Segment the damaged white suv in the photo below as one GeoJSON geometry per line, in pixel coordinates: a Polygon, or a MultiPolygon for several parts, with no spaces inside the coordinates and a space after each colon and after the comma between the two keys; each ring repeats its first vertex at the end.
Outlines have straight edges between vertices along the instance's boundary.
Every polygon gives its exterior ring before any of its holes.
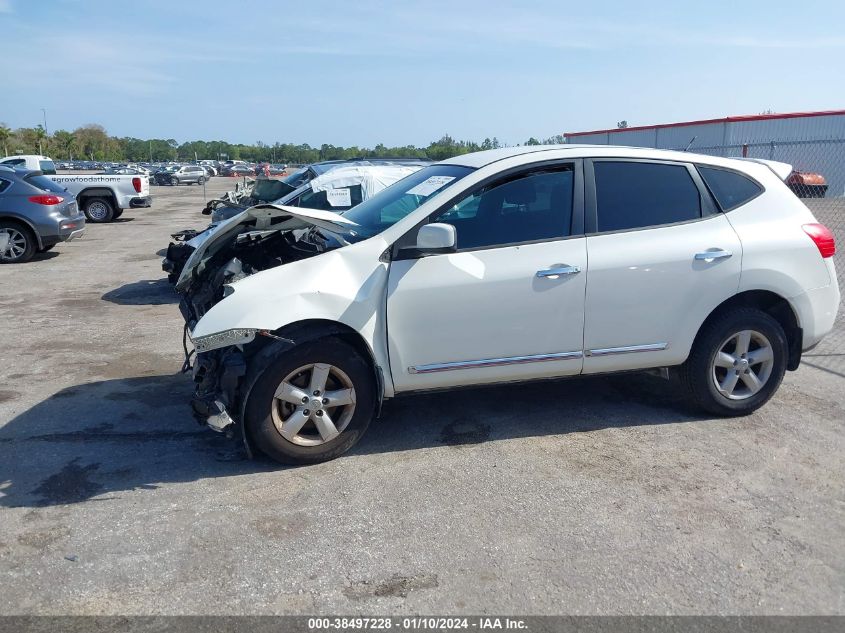
{"type": "MultiPolygon", "coordinates": [[[[421,390],[665,367],[676,368],[691,400],[714,415],[750,414],[773,396],[786,370],[796,370],[802,354],[831,330],[841,300],[833,262],[834,238],[782,181],[792,171],[788,165],[634,148],[565,145],[508,148],[460,156],[419,170],[342,215],[266,204],[249,211],[252,232],[278,235],[274,264],[226,286],[225,297],[203,314],[185,314],[197,355],[193,369],[197,390],[192,404],[197,417],[218,431],[240,430],[247,444],[284,463],[306,463],[335,458],[359,441],[384,398],[421,390]],[[312,249],[290,249],[308,235],[312,249]]],[[[192,271],[207,264],[197,252],[192,271]]]]}

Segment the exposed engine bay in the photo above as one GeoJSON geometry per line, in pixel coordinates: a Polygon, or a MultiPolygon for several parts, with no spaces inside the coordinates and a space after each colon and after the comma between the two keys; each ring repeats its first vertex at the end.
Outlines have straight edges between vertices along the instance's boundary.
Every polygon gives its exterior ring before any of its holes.
{"type": "MultiPolygon", "coordinates": [[[[288,263],[314,256],[343,245],[343,239],[319,227],[291,230],[272,228],[272,224],[264,229],[257,229],[255,220],[240,226],[240,231],[234,236],[225,238],[225,242],[199,267],[193,270],[190,282],[182,292],[183,298],[179,306],[190,330],[211,307],[227,296],[226,286],[250,275],[288,263]]],[[[190,246],[180,243],[176,248],[195,250],[190,246]]],[[[182,253],[187,260],[191,253],[182,253]]]]}

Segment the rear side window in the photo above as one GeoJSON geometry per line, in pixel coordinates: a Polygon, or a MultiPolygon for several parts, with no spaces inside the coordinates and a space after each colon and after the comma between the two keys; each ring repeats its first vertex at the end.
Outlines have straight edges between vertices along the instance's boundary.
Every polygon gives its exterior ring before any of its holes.
{"type": "Polygon", "coordinates": [[[0,193],[1,193],[6,190],[10,186],[11,182],[7,180],[0,178],[0,193]]]}
{"type": "Polygon", "coordinates": [[[39,168],[44,174],[48,174],[52,175],[56,174],[56,168],[54,162],[51,160],[39,160],[39,168]]]}
{"type": "Polygon", "coordinates": [[[763,191],[762,187],[750,179],[736,172],[722,169],[698,166],[698,171],[723,211],[729,211],[751,200],[763,191]]]}
{"type": "Polygon", "coordinates": [[[641,228],[688,221],[702,218],[702,209],[699,191],[687,168],[683,165],[631,162],[598,161],[594,163],[597,205],[598,232],[606,232],[641,228]]]}

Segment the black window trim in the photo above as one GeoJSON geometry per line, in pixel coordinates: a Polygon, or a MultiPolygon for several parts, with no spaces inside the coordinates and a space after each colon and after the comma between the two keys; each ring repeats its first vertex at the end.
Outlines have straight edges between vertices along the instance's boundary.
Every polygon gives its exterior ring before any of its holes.
{"type": "Polygon", "coordinates": [[[720,214],[720,210],[693,163],[674,160],[666,160],[647,158],[613,157],[593,157],[584,160],[585,204],[585,235],[588,237],[640,231],[700,222],[710,219],[714,216],[720,214]],[[702,214],[700,218],[669,223],[609,231],[597,231],[597,203],[594,164],[598,162],[617,162],[642,163],[681,166],[686,168],[691,178],[698,189],[699,193],[702,214]]]}
{"type": "Polygon", "coordinates": [[[459,201],[492,183],[546,169],[568,165],[573,166],[573,198],[572,219],[569,236],[499,244],[495,245],[456,249],[453,253],[472,252],[542,243],[557,242],[585,237],[584,229],[585,195],[584,158],[559,158],[545,160],[534,163],[524,164],[498,172],[487,177],[452,197],[414,226],[394,243],[390,250],[391,261],[438,256],[438,254],[411,254],[411,249],[405,248],[414,246],[419,229],[423,226],[436,221],[437,216],[448,211],[459,201]]]}
{"type": "Polygon", "coordinates": [[[716,206],[720,209],[722,213],[727,213],[747,204],[764,194],[766,191],[765,187],[757,180],[744,172],[731,168],[703,163],[695,163],[694,165],[705,188],[716,206]],[[754,183],[759,189],[757,194],[739,203],[727,208],[722,207],[714,193],[711,191],[704,178],[699,171],[702,168],[725,171],[738,175],[754,183]]]}

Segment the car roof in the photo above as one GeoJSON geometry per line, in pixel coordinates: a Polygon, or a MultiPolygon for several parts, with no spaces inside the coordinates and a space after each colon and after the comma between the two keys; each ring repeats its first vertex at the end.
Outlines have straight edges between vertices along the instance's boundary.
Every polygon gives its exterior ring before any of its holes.
{"type": "MultiPolygon", "coordinates": [[[[508,147],[465,154],[442,161],[442,164],[447,164],[478,168],[513,157],[546,152],[571,152],[573,158],[607,157],[634,158],[691,162],[719,165],[747,171],[751,162],[759,162],[732,158],[726,158],[684,151],[624,146],[589,144],[562,144],[560,145],[543,145],[508,147]]],[[[537,160],[542,160],[542,157],[532,157],[537,160]]]]}

